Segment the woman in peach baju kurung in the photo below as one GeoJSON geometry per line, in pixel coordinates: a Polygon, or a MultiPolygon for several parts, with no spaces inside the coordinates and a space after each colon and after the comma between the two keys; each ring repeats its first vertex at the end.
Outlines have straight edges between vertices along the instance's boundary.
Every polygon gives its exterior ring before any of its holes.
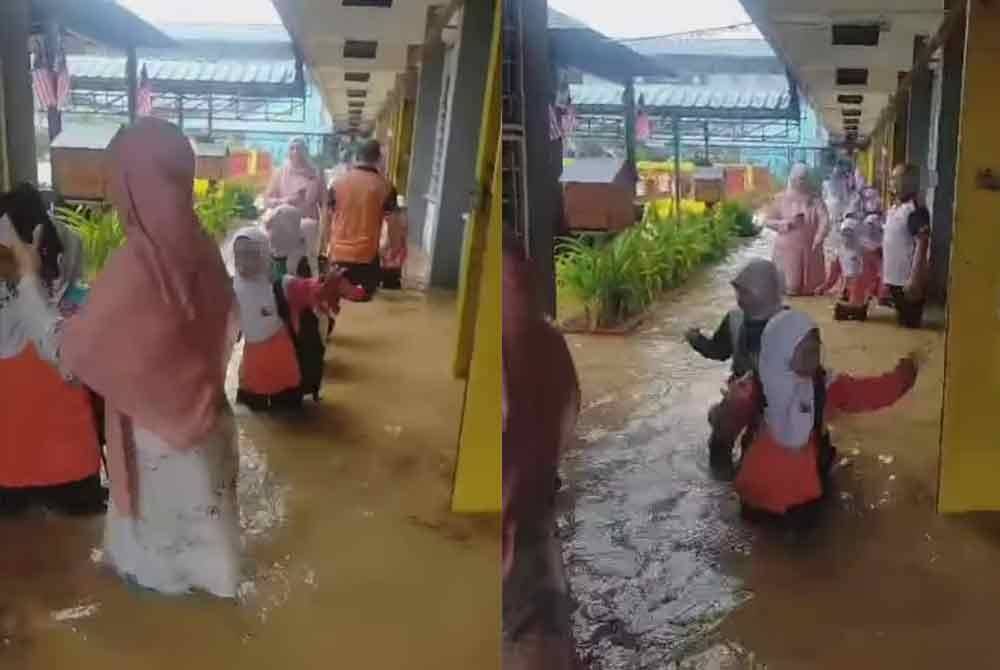
{"type": "Polygon", "coordinates": [[[777,232],[772,259],[784,275],[787,295],[795,296],[816,294],[825,281],[825,265],[823,245],[829,230],[829,218],[823,201],[810,188],[808,182],[808,169],[805,164],[797,163],[791,169],[786,190],[775,197],[772,203],[763,209],[762,216],[765,226],[777,232]]]}

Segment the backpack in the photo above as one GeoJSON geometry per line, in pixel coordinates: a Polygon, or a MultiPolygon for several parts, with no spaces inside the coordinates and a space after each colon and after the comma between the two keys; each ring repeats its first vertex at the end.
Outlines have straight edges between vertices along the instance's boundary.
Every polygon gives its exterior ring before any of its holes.
{"type": "Polygon", "coordinates": [[[292,323],[290,308],[284,293],[282,280],[277,280],[272,285],[279,317],[283,321],[294,344],[301,377],[300,389],[303,395],[312,395],[317,402],[324,375],[325,359],[325,345],[320,333],[319,320],[311,309],[304,310],[299,316],[299,328],[297,334],[292,323]]]}

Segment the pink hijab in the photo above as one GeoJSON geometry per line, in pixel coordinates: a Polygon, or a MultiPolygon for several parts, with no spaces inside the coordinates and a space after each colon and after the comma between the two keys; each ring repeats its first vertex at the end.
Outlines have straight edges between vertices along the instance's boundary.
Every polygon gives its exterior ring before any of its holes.
{"type": "Polygon", "coordinates": [[[503,485],[503,564],[510,567],[514,551],[513,540],[519,520],[537,517],[539,509],[545,507],[552,495],[560,453],[573,435],[580,404],[580,394],[575,366],[563,336],[546,321],[536,297],[533,266],[508,238],[505,242],[503,261],[502,346],[503,485]]]}
{"type": "Polygon", "coordinates": [[[126,244],[113,256],[95,284],[83,310],[65,323],[61,359],[73,374],[105,399],[113,500],[122,513],[135,515],[135,476],[133,423],[159,436],[169,445],[180,450],[192,447],[213,429],[224,406],[223,388],[229,319],[235,297],[217,245],[204,234],[193,210],[194,155],[187,139],[173,124],[147,116],[118,134],[110,146],[109,191],[126,233],[126,244]]]}

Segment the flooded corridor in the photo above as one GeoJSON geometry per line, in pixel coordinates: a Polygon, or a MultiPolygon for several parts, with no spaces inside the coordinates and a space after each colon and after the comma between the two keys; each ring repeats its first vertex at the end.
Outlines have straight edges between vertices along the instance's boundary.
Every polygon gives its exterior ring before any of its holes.
{"type": "Polygon", "coordinates": [[[727,263],[704,272],[660,303],[638,331],[627,338],[574,336],[569,339],[585,395],[578,444],[564,459],[560,529],[568,575],[578,604],[573,621],[581,653],[593,670],[644,669],[705,670],[981,667],[996,652],[991,633],[1000,587],[993,573],[1000,558],[1000,520],[995,515],[946,517],[935,515],[939,425],[944,352],[942,328],[909,333],[896,328],[891,310],[877,308],[868,324],[833,323],[830,299],[795,301],[822,323],[826,364],[832,369],[872,374],[890,368],[901,356],[918,347],[931,353],[914,392],[894,408],[880,413],[836,419],[833,436],[840,451],[833,501],[821,527],[805,537],[745,525],[729,485],[712,481],[708,469],[706,408],[717,399],[728,366],[700,358],[682,339],[687,327],[713,329],[735,300],[728,283],[741,264],[754,255],[769,255],[766,237],[735,253],[727,263]]]}
{"type": "Polygon", "coordinates": [[[372,304],[345,304],[328,353],[327,378],[321,405],[308,404],[302,421],[238,414],[241,459],[239,495],[247,562],[240,606],[202,597],[170,598],[133,590],[98,565],[102,520],[70,520],[52,517],[0,522],[0,668],[7,670],[221,669],[404,668],[463,670],[499,668],[500,607],[498,526],[496,521],[452,516],[448,510],[464,385],[450,376],[455,314],[454,298],[407,292],[381,296],[372,304]]]}

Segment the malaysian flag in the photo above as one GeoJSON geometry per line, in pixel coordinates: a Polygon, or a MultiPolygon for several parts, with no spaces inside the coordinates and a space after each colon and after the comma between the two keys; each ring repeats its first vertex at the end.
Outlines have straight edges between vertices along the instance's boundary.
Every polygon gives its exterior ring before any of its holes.
{"type": "Polygon", "coordinates": [[[556,111],[554,105],[550,104],[548,107],[549,117],[550,141],[555,141],[562,138],[562,132],[556,111]]]}
{"type": "Polygon", "coordinates": [[[36,52],[34,56],[34,66],[32,70],[32,77],[34,92],[41,108],[46,109],[56,107],[58,102],[56,78],[51,69],[42,57],[41,52],[36,52]]]}
{"type": "Polygon", "coordinates": [[[645,103],[644,96],[640,95],[638,102],[638,107],[635,126],[635,136],[637,141],[645,142],[651,138],[652,132],[652,121],[645,109],[645,103]]]}
{"type": "Polygon", "coordinates": [[[138,116],[151,116],[153,112],[153,94],[152,85],[148,75],[145,63],[142,67],[136,95],[136,112],[138,116]]]}
{"type": "Polygon", "coordinates": [[[56,77],[56,105],[59,110],[64,109],[67,105],[71,96],[71,78],[68,69],[66,57],[63,55],[60,60],[60,65],[56,77]]]}
{"type": "Polygon", "coordinates": [[[575,107],[570,99],[563,108],[561,119],[561,125],[562,135],[567,138],[572,136],[575,131],[577,123],[577,119],[575,107]]]}

